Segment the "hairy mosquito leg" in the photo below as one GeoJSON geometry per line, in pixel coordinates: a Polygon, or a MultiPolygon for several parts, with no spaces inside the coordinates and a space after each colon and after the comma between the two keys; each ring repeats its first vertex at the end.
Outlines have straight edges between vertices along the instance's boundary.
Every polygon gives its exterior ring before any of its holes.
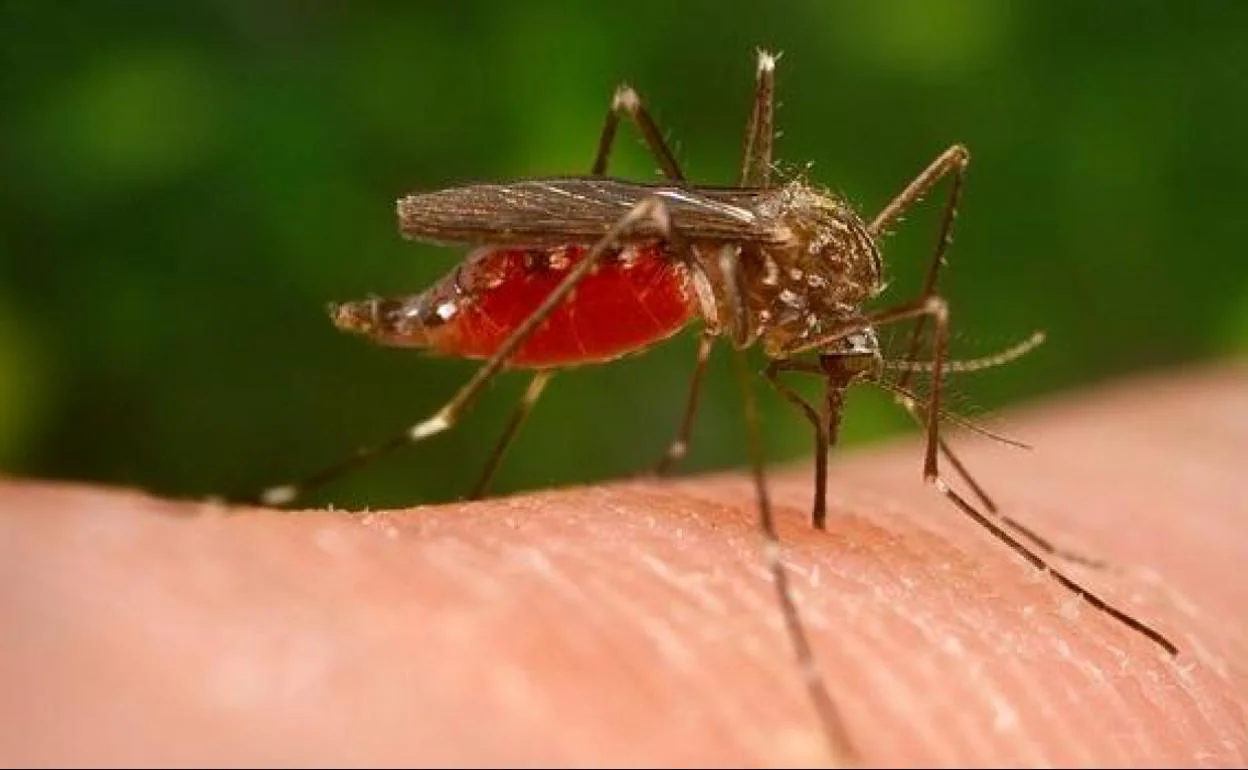
{"type": "MultiPolygon", "coordinates": [[[[946,176],[952,175],[952,180],[943,210],[936,241],[919,296],[926,297],[935,294],[939,273],[952,239],[952,231],[961,197],[966,170],[970,160],[969,151],[961,144],[947,148],[902,190],[870,223],[869,231],[877,237],[906,211],[915,205],[946,176]]],[[[953,457],[949,447],[941,440],[940,449],[951,462],[957,473],[967,484],[985,509],[996,512],[996,504],[964,465],[953,457]]],[[[914,361],[917,357],[926,321],[926,316],[919,316],[912,327],[905,360],[914,361]]],[[[913,400],[902,398],[901,403],[916,420],[923,421],[916,412],[913,400]]],[[[913,372],[903,371],[897,383],[898,387],[905,389],[913,372]]]]}
{"type": "MultiPolygon", "coordinates": [[[[985,502],[985,510],[987,514],[1028,541],[1042,553],[1078,565],[1095,569],[1105,569],[1109,567],[1107,562],[1059,547],[1027,526],[1000,511],[982,488],[978,484],[949,444],[941,436],[938,440],[942,456],[948,461],[981,501],[985,502]]],[[[922,419],[916,405],[914,409],[907,409],[912,416],[921,423],[922,419]]],[[[913,400],[905,399],[913,405],[913,400]]]]}
{"type": "Polygon", "coordinates": [[[745,132],[743,155],[739,187],[767,187],[770,183],[774,138],[774,98],[775,66],[779,57],[763,50],[758,50],[755,90],[745,132]]]}
{"type": "MultiPolygon", "coordinates": [[[[947,149],[923,171],[875,217],[869,226],[869,232],[878,237],[888,225],[913,206],[945,176],[952,174],[952,181],[943,211],[937,239],[919,295],[923,299],[934,294],[940,270],[952,238],[952,230],[961,196],[965,172],[970,160],[968,150],[963,145],[954,145],[947,149]]],[[[921,315],[916,320],[911,332],[906,360],[916,360],[926,317],[921,315]]],[[[912,372],[904,371],[899,378],[899,386],[905,388],[912,372]]]]}
{"type": "MultiPolygon", "coordinates": [[[[945,176],[952,174],[953,178],[943,211],[937,239],[919,297],[926,298],[934,294],[939,272],[951,241],[952,230],[961,196],[965,172],[970,160],[969,152],[963,145],[953,145],[942,153],[876,216],[868,228],[873,236],[879,237],[887,227],[906,211],[915,205],[945,176]]],[[[916,359],[926,317],[918,317],[912,330],[906,361],[916,359]]],[[[899,379],[899,385],[904,388],[909,380],[910,372],[905,371],[899,379]]]]}
{"type": "Polygon", "coordinates": [[[655,474],[662,475],[668,473],[674,465],[687,455],[692,429],[697,410],[703,379],[714,342],[714,336],[704,331],[699,338],[695,364],[690,381],[682,417],[678,432],[655,467],[655,474]]]}
{"type": "MultiPolygon", "coordinates": [[[[820,670],[790,587],[787,572],[781,557],[781,544],[776,527],[767,486],[761,431],[749,366],[744,348],[733,346],[732,357],[743,399],[750,465],[759,509],[759,528],[764,541],[765,562],[777,594],[782,616],[802,679],[820,721],[830,752],[841,764],[856,763],[858,755],[820,670]]],[[[742,272],[739,268],[739,250],[724,247],[719,254],[721,274],[730,277],[726,299],[734,316],[742,315],[744,291],[742,272]]]]}
{"type": "MultiPolygon", "coordinates": [[[[960,198],[963,178],[971,156],[965,146],[957,144],[946,149],[921,172],[888,204],[877,214],[868,227],[869,231],[877,237],[902,214],[916,204],[942,179],[950,173],[954,174],[954,183],[947,200],[933,263],[929,267],[928,275],[935,276],[949,242],[949,236],[960,198]]],[[[936,280],[933,276],[924,284],[928,291],[934,288],[936,280]]]]}
{"type": "Polygon", "coordinates": [[[923,316],[934,318],[936,331],[931,368],[932,380],[926,423],[927,439],[924,464],[924,476],[929,479],[937,475],[938,417],[940,411],[941,381],[947,345],[948,309],[944,299],[936,295],[930,295],[867,314],[860,318],[848,321],[789,353],[796,354],[809,350],[823,348],[856,332],[866,328],[900,322],[923,316]]]}
{"type": "Polygon", "coordinates": [[[995,537],[1097,610],[1151,640],[1172,655],[1177,654],[1177,647],[1157,631],[1118,609],[1053,567],[986,515],[978,510],[957,493],[938,472],[938,417],[940,413],[940,384],[947,346],[948,312],[944,300],[935,294],[871,314],[825,336],[817,345],[823,345],[841,338],[866,325],[880,325],[899,322],[923,315],[932,317],[935,329],[931,368],[933,383],[926,408],[927,439],[923,470],[924,480],[934,486],[962,512],[986,529],[995,537]]]}
{"type": "MultiPolygon", "coordinates": [[[[945,176],[952,174],[952,181],[943,211],[937,239],[920,294],[922,298],[933,295],[945,255],[951,242],[952,230],[961,196],[969,154],[964,146],[954,145],[946,150],[910,183],[872,222],[869,229],[878,236],[890,223],[915,204],[945,176]]],[[[943,439],[938,439],[938,449],[973,493],[985,510],[1045,552],[1072,562],[1091,567],[1105,567],[1104,562],[1057,548],[1033,531],[1001,512],[993,499],[943,439]]],[[[906,356],[906,361],[914,361],[917,357],[927,316],[919,316],[912,328],[906,356]]],[[[926,419],[919,413],[917,402],[910,397],[899,397],[899,401],[917,422],[924,423],[926,419]]],[[[896,386],[903,391],[914,371],[906,369],[899,378],[896,386]]]]}
{"type": "MultiPolygon", "coordinates": [[[[829,452],[837,440],[836,430],[839,424],[836,419],[842,409],[844,392],[862,369],[833,368],[828,364],[846,356],[824,354],[820,364],[790,359],[772,360],[767,373],[770,379],[776,373],[788,371],[821,376],[829,384],[825,413],[828,419],[826,444],[829,452]]],[[[1032,540],[1041,550],[1059,557],[1089,566],[1100,566],[1093,560],[1055,548],[1047,541],[994,509],[989,512],[1006,525],[1015,529],[1026,538],[1032,540]]],[[[913,403],[917,399],[912,393],[884,380],[871,376],[871,381],[889,391],[899,400],[906,399],[913,403]]],[[[817,446],[822,446],[823,423],[817,422],[815,410],[803,399],[798,406],[817,431],[817,446]]],[[[823,528],[826,522],[821,512],[825,509],[819,504],[820,490],[816,489],[816,503],[812,510],[812,519],[816,528],[823,528]]],[[[961,462],[942,437],[938,437],[938,442],[943,455],[956,466],[961,462]]],[[[1009,440],[988,432],[970,423],[963,423],[964,426],[1003,441],[1009,440]]],[[[926,424],[917,407],[908,413],[922,425],[926,424]]],[[[819,468],[820,460],[816,457],[816,478],[826,478],[826,473],[819,468]]],[[[938,416],[943,419],[952,416],[942,412],[938,416]]],[[[795,403],[787,394],[781,393],[795,403]]]]}
{"type": "Polygon", "coordinates": [[[300,483],[271,487],[260,494],[259,501],[269,505],[282,505],[290,503],[303,493],[319,487],[362,465],[407,445],[419,442],[453,427],[489,382],[502,368],[512,355],[550,314],[594,268],[603,254],[623,237],[647,222],[670,242],[675,238],[666,206],[660,198],[649,197],[642,200],[615,222],[532,313],[516,327],[493,354],[443,407],[430,417],[414,425],[404,433],[359,452],[347,460],[329,467],[300,483]]]}
{"type": "MultiPolygon", "coordinates": [[[[998,512],[993,512],[1001,523],[1021,536],[1042,552],[1055,558],[1061,559],[1067,562],[1094,569],[1107,569],[1111,566],[1106,561],[1087,556],[1055,545],[1032,529],[1005,514],[998,512]]],[[[946,457],[954,457],[950,454],[946,457]]]]}
{"type": "MultiPolygon", "coordinates": [[[[767,485],[757,405],[745,351],[734,345],[732,356],[744,403],[749,457],[759,510],[759,527],[764,540],[766,566],[771,575],[796,662],[833,757],[841,764],[857,763],[858,754],[820,670],[789,585],[788,574],[781,557],[781,543],[775,525],[767,485]]],[[[758,56],[755,93],[746,127],[740,185],[765,186],[769,183],[773,140],[773,106],[775,56],[760,49],[758,56]]],[[[740,250],[724,247],[719,255],[722,274],[731,278],[727,281],[729,314],[732,319],[734,338],[741,340],[746,330],[743,277],[739,267],[740,250]]]]}
{"type": "MultiPolygon", "coordinates": [[[[617,88],[605,120],[591,174],[599,177],[606,173],[621,116],[629,117],[638,128],[664,174],[674,181],[685,181],[673,154],[663,138],[662,133],[634,89],[624,83],[617,88]]],[[[655,467],[654,471],[658,476],[668,473],[674,464],[686,456],[704,373],[714,338],[704,333],[700,340],[682,420],[676,435],[655,467]]]]}
{"type": "Polygon", "coordinates": [[[554,376],[551,370],[541,370],[534,375],[495,445],[478,481],[468,495],[468,499],[475,500],[484,497],[497,472],[504,455],[523,424],[531,413],[549,381],[554,376]]]}
{"type": "MultiPolygon", "coordinates": [[[[1042,552],[1068,562],[1096,569],[1105,569],[1110,566],[1104,561],[1058,547],[1022,523],[1003,513],[942,436],[937,439],[940,453],[951,465],[981,503],[986,513],[996,518],[1000,523],[1021,536],[1042,552]]],[[[981,359],[946,362],[946,370],[970,371],[1010,360],[1024,354],[1042,341],[1043,335],[1037,334],[1025,342],[1003,353],[981,359]]],[[[911,417],[922,426],[926,420],[917,396],[903,385],[877,379],[877,384],[890,391],[911,417]]],[[[911,373],[927,370],[927,365],[920,362],[906,361],[901,368],[911,373]]],[[[983,429],[968,423],[963,426],[984,434],[983,429]]],[[[997,440],[1009,441],[1003,437],[986,433],[997,440]]],[[[939,413],[938,419],[951,416],[939,413]]]]}
{"type": "Polygon", "coordinates": [[[781,371],[800,371],[810,373],[819,373],[819,369],[787,360],[772,360],[764,372],[766,378],[781,395],[803,414],[813,427],[815,438],[815,488],[812,509],[812,526],[818,529],[826,529],[828,466],[828,457],[831,447],[831,441],[828,421],[832,415],[823,415],[799,394],[778,378],[781,371]]]}
{"type": "Polygon", "coordinates": [[[1178,655],[1178,647],[1156,630],[1118,609],[1051,566],[990,519],[957,494],[941,476],[937,475],[929,481],[963,513],[975,521],[1037,569],[1042,571],[1094,608],[1155,643],[1172,656],[1178,655]]]}
{"type": "MultiPolygon", "coordinates": [[[[767,187],[770,180],[774,127],[774,74],[777,57],[760,49],[758,53],[755,91],[745,131],[742,165],[739,186],[767,187]]],[[[661,476],[686,455],[706,365],[715,338],[705,333],[700,341],[685,408],[678,434],[656,466],[655,472],[661,476]]],[[[614,132],[614,124],[610,122],[604,129],[604,143],[614,132]]],[[[605,157],[600,149],[600,161],[605,157]]]]}
{"type": "Polygon", "coordinates": [[[803,682],[819,716],[830,750],[839,763],[856,763],[858,754],[824,680],[796,605],[781,556],[781,544],[775,524],[766,482],[761,432],[756,401],[751,382],[751,375],[744,350],[733,349],[733,359],[744,402],[750,462],[759,508],[759,524],[764,540],[766,564],[776,590],[786,628],[792,644],[803,682]]]}
{"type": "Polygon", "coordinates": [[[603,176],[606,172],[621,116],[625,116],[632,120],[639,130],[665,176],[675,181],[684,181],[679,165],[657,126],[636,91],[628,84],[621,84],[616,90],[606,117],[600,138],[597,154],[590,175],[603,176]]]}
{"type": "MultiPolygon", "coordinates": [[[[742,165],[739,186],[765,187],[769,184],[773,146],[774,120],[774,73],[777,57],[760,49],[758,53],[755,91],[745,131],[742,165]]],[[[681,424],[676,437],[655,467],[655,474],[664,475],[686,455],[706,366],[714,340],[713,336],[704,333],[700,341],[681,424]]],[[[610,147],[609,142],[614,136],[617,113],[613,104],[604,132],[600,150],[599,161],[605,169],[605,159],[610,147]]],[[[655,149],[656,156],[662,161],[663,155],[655,149]]],[[[653,149],[656,142],[647,138],[653,149]]],[[[674,178],[681,179],[678,170],[674,178]]],[[[666,151],[660,140],[659,147],[666,151]]],[[[647,115],[645,120],[652,124],[647,115]]]]}

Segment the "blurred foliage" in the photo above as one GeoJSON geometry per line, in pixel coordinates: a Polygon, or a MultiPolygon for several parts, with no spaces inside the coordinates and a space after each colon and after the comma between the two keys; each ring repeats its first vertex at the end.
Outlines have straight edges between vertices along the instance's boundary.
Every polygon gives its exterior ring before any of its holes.
{"type": "MultiPolygon", "coordinates": [[[[631,0],[625,3],[51,2],[8,0],[0,4],[0,463],[12,473],[137,485],[169,494],[216,494],[290,479],[429,414],[470,374],[474,365],[372,346],[334,332],[324,313],[327,300],[418,291],[452,267],[457,251],[403,242],[394,231],[393,200],[402,193],[456,182],[586,171],[611,91],[627,79],[647,98],[693,179],[724,184],[734,177],[757,46],[779,49],[779,157],[872,213],[947,145],[960,140],[972,149],[973,163],[944,286],[953,308],[956,356],[989,354],[1043,327],[1050,343],[1017,364],[959,378],[954,387],[984,409],[1132,371],[1234,354],[1248,345],[1248,264],[1243,248],[1248,6],[1241,3],[927,1],[866,3],[631,0]]],[[[691,331],[647,354],[557,377],[503,468],[501,490],[602,478],[634,471],[654,460],[677,423],[695,341],[691,331]]],[[[498,381],[461,428],[341,482],[318,499],[376,505],[451,498],[468,488],[526,378],[512,373],[498,381]]],[[[720,467],[744,461],[739,398],[724,348],[718,348],[688,468],[720,467]]],[[[915,289],[930,250],[938,204],[913,213],[887,244],[893,298],[915,289]]],[[[806,426],[759,383],[771,457],[792,458],[809,451],[806,426]]],[[[847,440],[859,441],[907,426],[885,400],[861,394],[851,401],[847,440]]],[[[653,166],[629,131],[613,173],[652,179],[653,166]]]]}

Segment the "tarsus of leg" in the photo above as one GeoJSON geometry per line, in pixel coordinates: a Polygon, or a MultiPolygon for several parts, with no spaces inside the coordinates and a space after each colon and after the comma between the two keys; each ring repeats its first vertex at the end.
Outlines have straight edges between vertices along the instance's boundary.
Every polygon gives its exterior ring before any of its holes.
{"type": "Polygon", "coordinates": [[[687,454],[705,372],[714,343],[714,336],[704,331],[699,338],[695,364],[690,380],[680,424],[677,434],[655,467],[655,473],[659,475],[667,474],[677,462],[683,459],[687,454]]]}
{"type": "Polygon", "coordinates": [[[480,499],[486,494],[497,472],[506,451],[531,413],[553,375],[551,370],[541,370],[534,375],[507,423],[498,441],[496,442],[478,481],[469,494],[469,499],[480,499]]]}
{"type": "Polygon", "coordinates": [[[943,478],[938,475],[931,479],[932,484],[961,511],[1026,560],[1030,565],[1046,574],[1072,593],[1079,597],[1097,610],[1147,638],[1172,656],[1178,655],[1178,648],[1169,639],[1149,626],[1118,609],[1050,565],[973,506],[953,490],[943,478]]]}

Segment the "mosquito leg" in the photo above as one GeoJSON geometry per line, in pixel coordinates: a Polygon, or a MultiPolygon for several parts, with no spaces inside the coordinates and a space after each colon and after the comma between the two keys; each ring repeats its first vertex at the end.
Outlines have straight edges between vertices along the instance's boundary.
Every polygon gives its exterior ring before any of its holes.
{"type": "MultiPolygon", "coordinates": [[[[827,454],[836,442],[831,428],[835,410],[834,404],[828,404],[826,424],[812,406],[789,388],[785,387],[776,375],[780,372],[789,371],[820,375],[826,374],[819,366],[812,363],[788,359],[771,361],[765,374],[781,394],[803,412],[816,430],[816,484],[815,499],[812,511],[812,525],[821,529],[826,527],[826,502],[827,454]]],[[[989,511],[1000,523],[1013,530],[1045,554],[1087,567],[1100,569],[1108,566],[1103,562],[1059,547],[1021,523],[994,509],[989,511]]],[[[942,436],[937,439],[942,454],[972,487],[979,498],[987,499],[986,493],[979,488],[958,457],[942,436]]],[[[926,420],[920,414],[921,406],[909,413],[924,425],[926,420]]],[[[914,399],[909,393],[897,394],[893,384],[884,385],[900,397],[914,399]]],[[[830,394],[839,398],[840,388],[833,388],[830,394]]]]}
{"type": "MultiPolygon", "coordinates": [[[[1075,564],[1096,569],[1107,569],[1110,565],[1101,560],[1059,547],[1030,528],[1000,511],[991,500],[944,438],[940,436],[938,440],[941,453],[978,498],[987,503],[984,507],[987,514],[993,517],[1000,523],[1031,543],[1036,549],[1045,554],[1075,564]]],[[[924,421],[920,408],[911,396],[903,396],[904,399],[915,405],[909,412],[921,425],[924,421]]]]}
{"type": "MultiPolygon", "coordinates": [[[[835,442],[829,423],[825,423],[813,407],[778,379],[777,374],[784,371],[821,375],[826,373],[818,366],[811,363],[788,359],[772,361],[764,374],[782,395],[799,409],[816,430],[816,488],[812,516],[813,526],[821,529],[826,527],[826,502],[827,454],[835,442]]],[[[997,510],[993,509],[988,512],[1002,524],[1016,532],[1043,553],[1070,562],[1093,568],[1104,568],[1108,566],[1103,562],[1059,547],[1029,528],[997,510]]],[[[942,454],[971,486],[979,498],[987,499],[986,493],[979,487],[943,437],[938,437],[938,444],[942,454]]],[[[921,406],[909,413],[923,425],[926,419],[921,416],[921,406]]],[[[886,383],[885,387],[901,397],[913,399],[909,394],[897,394],[894,385],[886,383]]],[[[826,414],[831,421],[834,410],[830,403],[826,414]]]]}
{"type": "MultiPolygon", "coordinates": [[[[777,56],[759,50],[756,74],[756,87],[746,127],[740,181],[741,186],[768,186],[770,179],[774,126],[774,73],[777,56]]],[[[682,419],[677,435],[655,467],[656,474],[664,475],[686,455],[698,404],[703,377],[714,339],[705,333],[700,342],[682,419]]],[[[634,92],[631,97],[623,99],[623,104],[632,106],[636,119],[657,159],[667,168],[664,157],[671,161],[668,175],[674,179],[682,179],[657,129],[647,133],[645,126],[654,126],[634,92]]],[[[604,129],[594,173],[604,173],[618,119],[617,105],[621,104],[621,91],[618,91],[604,129]]]]}
{"type": "MultiPolygon", "coordinates": [[[[875,217],[869,226],[870,233],[877,237],[893,222],[907,210],[913,206],[945,176],[952,174],[953,178],[943,212],[936,243],[919,296],[925,298],[934,294],[939,272],[951,241],[952,229],[961,195],[965,171],[969,163],[969,153],[963,145],[954,145],[946,150],[921,173],[875,217]]],[[[926,316],[920,316],[913,326],[906,360],[916,360],[926,316]]],[[[911,373],[907,371],[900,376],[899,385],[904,388],[907,384],[911,373]]]]}
{"type": "Polygon", "coordinates": [[[655,467],[655,474],[662,475],[668,473],[674,465],[686,456],[700,394],[703,379],[715,338],[707,332],[703,332],[699,339],[696,361],[690,381],[682,418],[677,434],[655,467]]]}
{"type": "MultiPolygon", "coordinates": [[[[767,186],[770,178],[774,125],[774,70],[777,57],[759,50],[755,92],[746,126],[740,184],[744,186],[767,186]]],[[[647,131],[646,126],[654,126],[635,93],[625,86],[618,91],[604,129],[594,173],[604,173],[612,142],[614,138],[621,104],[632,110],[625,113],[634,115],[655,155],[670,178],[683,179],[657,129],[647,131]]],[[[681,423],[677,435],[655,467],[656,474],[664,475],[686,455],[698,404],[703,377],[714,339],[705,333],[700,342],[681,423]]]]}
{"type": "MultiPolygon", "coordinates": [[[[1040,551],[1053,557],[1075,564],[1094,569],[1107,569],[1111,566],[1105,561],[1057,546],[1034,530],[1006,515],[998,512],[997,517],[1001,523],[1030,542],[1040,551]]],[[[947,457],[953,457],[951,452],[947,457]]]]}
{"type": "MultiPolygon", "coordinates": [[[[1000,523],[1021,536],[1042,552],[1071,563],[1095,569],[1108,569],[1111,565],[1102,560],[1059,547],[1030,528],[1008,515],[1003,513],[948,443],[942,437],[937,439],[939,452],[952,466],[958,475],[969,487],[988,515],[995,517],[1000,523]]],[[[895,398],[920,425],[926,425],[926,420],[922,408],[914,397],[906,393],[899,393],[900,386],[890,384],[885,387],[893,391],[895,398]]]]}
{"type": "Polygon", "coordinates": [[[1035,568],[1042,571],[1097,610],[1147,638],[1173,656],[1177,655],[1179,649],[1161,633],[1113,606],[1051,566],[992,520],[976,509],[956,492],[941,476],[935,476],[930,482],[962,512],[975,521],[1022,557],[1035,568]]]}
{"type": "Polygon", "coordinates": [[[788,573],[782,560],[781,543],[775,523],[766,481],[760,424],[751,379],[752,375],[743,350],[733,349],[733,359],[744,402],[750,463],[759,509],[759,527],[764,538],[765,558],[777,595],[783,619],[805,687],[818,716],[829,748],[838,765],[857,765],[858,754],[820,670],[790,587],[788,573]]]}
{"type": "Polygon", "coordinates": [[[604,235],[568,273],[563,280],[521,324],[517,326],[495,352],[442,408],[428,418],[414,425],[405,432],[370,448],[366,448],[347,460],[329,467],[300,483],[271,487],[260,494],[259,501],[270,506],[288,504],[306,492],[319,487],[364,464],[412,443],[416,443],[452,428],[489,382],[536,329],[594,268],[603,254],[625,236],[649,223],[652,232],[664,233],[669,241],[674,238],[666,206],[660,198],[650,197],[642,200],[612,225],[604,235]]]}
{"type": "MultiPolygon", "coordinates": [[[[931,296],[935,292],[940,270],[952,238],[952,229],[961,197],[966,169],[970,159],[968,150],[962,145],[953,145],[943,152],[876,216],[869,226],[870,232],[877,237],[906,211],[915,205],[946,176],[952,175],[952,181],[943,211],[936,241],[919,297],[931,296]]],[[[985,509],[992,513],[999,512],[996,504],[963,464],[955,457],[947,443],[939,441],[939,450],[951,463],[958,474],[967,484],[985,509]]],[[[927,316],[919,316],[912,327],[905,360],[913,361],[917,358],[927,316]]],[[[924,422],[923,417],[916,411],[917,403],[912,399],[899,396],[898,401],[917,421],[924,422]]],[[[901,389],[906,389],[912,372],[904,371],[896,382],[901,389]]]]}
{"type": "MultiPolygon", "coordinates": [[[[969,163],[969,153],[963,145],[953,145],[942,153],[876,216],[869,226],[869,231],[878,238],[891,223],[916,204],[945,176],[952,174],[953,178],[944,208],[936,242],[919,296],[925,298],[934,294],[939,272],[951,241],[952,229],[961,195],[965,171],[969,163]]],[[[926,316],[920,316],[916,321],[911,332],[908,352],[905,360],[916,360],[926,316]]],[[[898,384],[904,389],[912,372],[904,371],[899,378],[898,384]]]]}
{"type": "MultiPolygon", "coordinates": [[[[796,662],[832,755],[841,764],[857,764],[857,753],[838,709],[832,698],[817,662],[790,588],[788,574],[782,560],[781,544],[776,527],[767,486],[761,431],[749,366],[744,349],[733,346],[732,357],[743,400],[750,463],[759,513],[758,525],[764,541],[765,564],[771,575],[796,662]]],[[[739,250],[726,248],[720,250],[720,268],[723,275],[728,276],[726,300],[731,314],[738,315],[742,312],[744,292],[742,272],[739,268],[739,250]]]]}
{"type": "MultiPolygon", "coordinates": [[[[957,144],[946,149],[903,189],[885,208],[881,210],[869,225],[870,232],[877,237],[906,211],[916,204],[942,179],[950,173],[954,173],[954,183],[947,200],[933,264],[929,268],[929,275],[935,275],[948,244],[950,232],[960,198],[963,178],[970,159],[969,152],[964,145],[957,144]]],[[[929,292],[935,283],[935,277],[928,282],[929,292]]]]}
{"type": "Polygon", "coordinates": [[[622,83],[616,90],[604,123],[595,160],[590,173],[594,176],[603,176],[606,172],[621,116],[628,117],[638,128],[665,176],[675,181],[684,181],[679,165],[656,124],[645,107],[640,97],[632,87],[622,83]]]}
{"type": "MultiPolygon", "coordinates": [[[[793,597],[781,555],[781,544],[775,524],[767,485],[757,405],[745,351],[734,346],[732,356],[744,403],[750,464],[759,508],[759,527],[764,539],[766,560],[799,670],[833,756],[841,764],[857,764],[858,753],[822,675],[793,597]]],[[[773,106],[775,55],[759,50],[755,93],[746,129],[740,185],[767,186],[770,177],[773,136],[773,106]]],[[[739,267],[739,249],[720,249],[721,272],[728,277],[728,303],[735,330],[739,333],[743,328],[744,302],[743,277],[739,267]]],[[[779,384],[772,373],[768,378],[779,384]]]]}
{"type": "Polygon", "coordinates": [[[850,322],[824,336],[818,344],[823,346],[868,325],[881,325],[900,322],[922,316],[931,317],[934,327],[934,339],[931,368],[933,380],[926,408],[927,441],[923,469],[924,480],[934,486],[961,511],[1022,557],[1097,610],[1152,641],[1172,655],[1177,654],[1177,647],[1160,633],[1118,609],[1053,567],[988,516],[978,510],[955,491],[938,471],[938,416],[940,412],[941,376],[946,354],[948,331],[948,312],[946,302],[937,295],[931,295],[870,314],[855,322],[850,322]]]}
{"type": "MultiPolygon", "coordinates": [[[[869,228],[873,235],[880,235],[886,227],[914,205],[944,177],[953,174],[952,181],[943,212],[937,239],[924,281],[920,296],[929,296],[935,292],[940,269],[951,241],[952,230],[961,196],[969,154],[964,146],[954,145],[946,150],[922,172],[875,217],[869,228]]],[[[1032,530],[1001,512],[995,502],[958,457],[948,443],[942,439],[937,442],[939,450],[961,479],[966,483],[985,510],[1044,552],[1070,562],[1102,569],[1106,564],[1102,561],[1058,548],[1032,530]]],[[[917,356],[926,317],[920,315],[911,331],[906,360],[913,361],[917,356]]],[[[900,395],[897,400],[920,423],[925,422],[914,399],[900,395]]],[[[904,390],[908,384],[911,371],[903,371],[896,385],[904,390]]]]}
{"type": "Polygon", "coordinates": [[[804,415],[813,427],[815,436],[815,488],[812,509],[812,526],[818,529],[826,529],[828,457],[831,444],[828,418],[817,410],[799,394],[779,379],[778,374],[782,371],[802,371],[814,373],[820,372],[817,368],[808,368],[795,362],[783,360],[772,360],[765,371],[766,378],[779,393],[804,415]]]}
{"type": "Polygon", "coordinates": [[[476,500],[484,497],[495,476],[507,449],[532,411],[554,373],[549,370],[541,370],[533,376],[519,403],[513,412],[500,438],[496,443],[478,481],[469,494],[467,499],[476,500]]]}
{"type": "Polygon", "coordinates": [[[936,475],[938,439],[938,418],[940,407],[941,383],[946,349],[948,311],[946,301],[937,295],[930,295],[867,314],[860,318],[847,321],[829,330],[815,339],[789,351],[790,356],[810,350],[824,348],[861,329],[909,320],[928,315],[935,319],[936,332],[931,369],[932,382],[926,419],[927,447],[925,452],[924,475],[929,480],[936,475]]]}
{"type": "MultiPolygon", "coordinates": [[[[621,117],[626,115],[637,126],[664,174],[674,181],[683,182],[684,177],[674,156],[638,94],[626,83],[617,88],[605,120],[591,174],[599,177],[606,173],[621,117]]],[[[664,475],[687,454],[689,441],[698,403],[703,376],[713,342],[712,338],[704,334],[700,341],[681,423],[676,436],[654,468],[655,475],[664,475]]]]}
{"type": "Polygon", "coordinates": [[[746,125],[742,164],[739,187],[767,187],[770,182],[774,137],[774,101],[775,67],[778,57],[760,49],[758,53],[755,90],[750,113],[746,125]]]}

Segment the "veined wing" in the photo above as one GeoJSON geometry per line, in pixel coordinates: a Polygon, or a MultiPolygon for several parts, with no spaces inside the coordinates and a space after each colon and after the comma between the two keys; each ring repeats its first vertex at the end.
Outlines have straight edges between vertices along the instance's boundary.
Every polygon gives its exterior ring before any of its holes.
{"type": "MultiPolygon", "coordinates": [[[[657,196],[666,202],[674,227],[687,239],[775,242],[778,237],[771,226],[756,214],[757,201],[772,191],[731,188],[685,188],[668,184],[645,184],[598,177],[571,177],[461,186],[407,196],[396,202],[400,231],[409,239],[446,243],[515,245],[549,245],[572,242],[590,243],[601,237],[615,222],[646,196],[657,196]]],[[[659,234],[643,228],[623,240],[648,239],[659,234]]]]}

